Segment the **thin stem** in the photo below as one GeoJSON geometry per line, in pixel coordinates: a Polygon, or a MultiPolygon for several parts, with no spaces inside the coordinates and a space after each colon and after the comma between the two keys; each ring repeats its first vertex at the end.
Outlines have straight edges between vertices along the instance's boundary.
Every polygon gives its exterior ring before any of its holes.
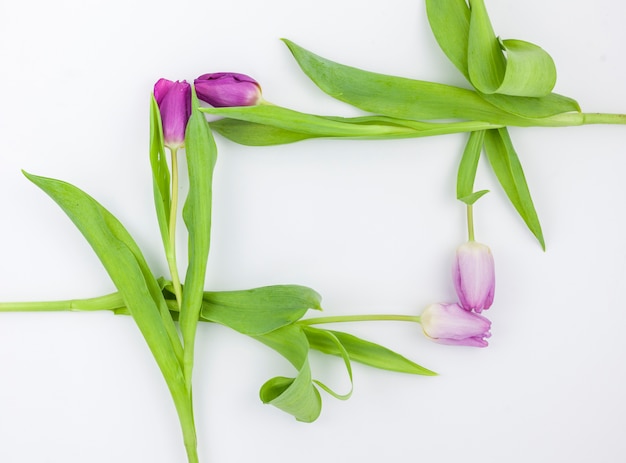
{"type": "Polygon", "coordinates": [[[584,113],[572,112],[570,113],[564,113],[544,118],[530,119],[528,125],[533,126],[556,127],[575,126],[595,124],[626,125],[626,114],[591,113],[584,113]]]}
{"type": "Polygon", "coordinates": [[[171,193],[170,210],[168,230],[169,230],[169,248],[166,253],[175,297],[180,308],[182,302],[182,292],[176,257],[176,228],[179,186],[178,181],[178,173],[177,148],[171,148],[171,193]]]}
{"type": "Polygon", "coordinates": [[[420,316],[399,315],[385,314],[374,314],[370,315],[352,315],[340,316],[318,317],[301,320],[296,322],[302,325],[312,325],[334,323],[352,322],[371,321],[399,321],[420,323],[420,316]]]}
{"type": "Polygon", "coordinates": [[[125,305],[124,301],[119,293],[113,293],[108,295],[85,299],[80,299],[53,301],[29,302],[6,302],[0,303],[0,312],[40,312],[63,311],[88,311],[111,310],[122,309],[125,305]]]}
{"type": "Polygon", "coordinates": [[[468,240],[470,241],[474,241],[474,231],[473,210],[473,205],[469,204],[467,206],[467,218],[468,236],[468,240]]]}

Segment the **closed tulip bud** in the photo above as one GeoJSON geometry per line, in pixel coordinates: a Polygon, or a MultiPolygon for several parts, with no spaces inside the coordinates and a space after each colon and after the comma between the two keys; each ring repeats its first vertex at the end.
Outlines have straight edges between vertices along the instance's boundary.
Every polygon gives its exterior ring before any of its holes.
{"type": "Polygon", "coordinates": [[[425,335],[432,340],[438,343],[444,344],[477,347],[486,347],[489,343],[484,339],[490,337],[490,332],[491,322],[483,316],[466,310],[456,303],[437,303],[429,306],[424,310],[420,318],[420,322],[425,335]]]}
{"type": "Polygon", "coordinates": [[[172,150],[176,150],[184,145],[185,134],[186,126],[191,114],[191,85],[185,81],[179,82],[175,82],[162,78],[154,85],[154,96],[160,110],[164,140],[164,144],[172,150]]]}
{"type": "Polygon", "coordinates": [[[495,273],[493,256],[488,246],[474,241],[470,241],[458,247],[456,254],[456,259],[453,268],[453,278],[456,291],[462,307],[467,310],[473,310],[478,313],[489,308],[493,303],[495,287],[495,273]]]}
{"type": "Polygon", "coordinates": [[[255,106],[262,100],[262,93],[259,83],[247,75],[235,73],[223,73],[210,73],[199,76],[194,82],[196,93],[199,99],[215,107],[255,106]]]}

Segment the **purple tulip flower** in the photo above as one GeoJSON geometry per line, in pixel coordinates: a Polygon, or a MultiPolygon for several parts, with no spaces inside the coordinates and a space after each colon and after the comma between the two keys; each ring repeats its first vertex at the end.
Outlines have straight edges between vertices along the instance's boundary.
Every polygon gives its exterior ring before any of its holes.
{"type": "Polygon", "coordinates": [[[453,268],[453,281],[462,307],[467,310],[473,310],[479,313],[489,308],[493,303],[495,287],[495,274],[493,257],[488,246],[474,241],[470,241],[458,247],[456,254],[456,259],[453,268]]]}
{"type": "Polygon", "coordinates": [[[425,309],[420,317],[422,328],[426,336],[435,342],[443,344],[477,347],[486,347],[489,343],[484,339],[491,336],[490,330],[491,322],[483,316],[466,310],[456,303],[440,303],[436,304],[432,304],[425,309]]]}
{"type": "Polygon", "coordinates": [[[259,103],[262,98],[261,88],[258,82],[246,75],[235,73],[222,72],[220,73],[210,73],[199,76],[194,82],[196,93],[199,99],[215,107],[253,106],[259,103]]]}
{"type": "Polygon", "coordinates": [[[162,78],[154,86],[154,95],[160,111],[163,129],[164,143],[170,150],[175,150],[184,146],[185,132],[187,124],[191,114],[191,85],[185,81],[179,82],[175,82],[162,78]]]}

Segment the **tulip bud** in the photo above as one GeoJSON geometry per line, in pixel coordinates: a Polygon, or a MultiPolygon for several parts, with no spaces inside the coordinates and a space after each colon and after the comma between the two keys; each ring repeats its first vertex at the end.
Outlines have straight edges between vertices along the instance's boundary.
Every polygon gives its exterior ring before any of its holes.
{"type": "Polygon", "coordinates": [[[201,75],[194,82],[196,93],[199,99],[215,107],[253,106],[258,104],[262,98],[261,88],[257,81],[246,75],[235,73],[223,73],[213,73],[201,75]]]}
{"type": "Polygon", "coordinates": [[[456,345],[478,347],[486,347],[488,344],[485,339],[491,336],[490,330],[491,322],[485,317],[464,309],[459,304],[455,303],[448,304],[444,303],[432,304],[424,310],[420,318],[420,322],[425,335],[432,340],[438,343],[452,345],[456,345]]]}
{"type": "Polygon", "coordinates": [[[453,281],[462,307],[467,310],[473,310],[478,313],[489,308],[493,302],[495,287],[495,274],[493,257],[488,246],[474,241],[470,241],[458,247],[456,254],[456,259],[453,268],[453,281]]]}
{"type": "Polygon", "coordinates": [[[186,81],[176,82],[161,78],[154,86],[154,96],[160,111],[165,145],[174,150],[184,146],[185,132],[187,124],[191,114],[191,86],[186,81]]]}

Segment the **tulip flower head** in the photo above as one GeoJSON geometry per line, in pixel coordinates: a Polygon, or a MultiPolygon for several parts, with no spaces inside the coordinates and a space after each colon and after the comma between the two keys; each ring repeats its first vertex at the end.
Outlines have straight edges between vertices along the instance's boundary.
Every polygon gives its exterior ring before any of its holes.
{"type": "Polygon", "coordinates": [[[438,303],[429,305],[421,314],[420,321],[423,330],[426,336],[435,342],[443,344],[477,347],[486,347],[489,343],[484,339],[491,336],[490,330],[491,322],[483,316],[464,309],[458,303],[438,303]]]}
{"type": "Polygon", "coordinates": [[[162,78],[154,86],[154,96],[160,111],[163,130],[164,144],[171,150],[175,150],[184,146],[185,132],[187,124],[191,114],[191,85],[185,81],[177,81],[175,82],[162,78]]]}
{"type": "Polygon", "coordinates": [[[462,307],[467,310],[473,310],[478,313],[489,308],[493,303],[495,287],[495,273],[493,256],[488,246],[474,241],[468,241],[457,249],[455,262],[453,268],[453,281],[462,307]]]}
{"type": "Polygon", "coordinates": [[[210,73],[199,76],[194,82],[196,93],[199,99],[215,107],[253,106],[258,104],[262,98],[261,88],[258,82],[250,77],[243,74],[222,72],[220,73],[210,73]]]}

